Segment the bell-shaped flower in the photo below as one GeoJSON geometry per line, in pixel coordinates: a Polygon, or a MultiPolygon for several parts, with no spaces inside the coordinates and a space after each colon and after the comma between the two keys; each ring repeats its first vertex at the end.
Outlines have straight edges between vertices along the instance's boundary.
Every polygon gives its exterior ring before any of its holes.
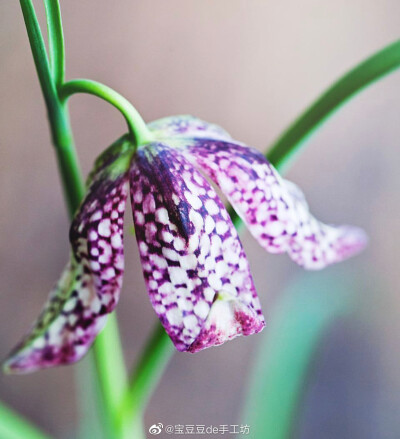
{"type": "Polygon", "coordinates": [[[303,195],[298,187],[282,178],[260,152],[235,141],[222,129],[189,116],[161,119],[148,125],[156,140],[135,149],[127,136],[123,136],[98,158],[88,180],[88,191],[73,221],[70,232],[71,258],[32,329],[10,355],[4,364],[5,371],[21,373],[77,361],[85,354],[104,325],[108,314],[114,310],[119,298],[124,268],[123,243],[123,223],[127,197],[130,190],[135,230],[145,280],[151,303],[164,328],[179,351],[195,352],[214,345],[218,345],[239,335],[249,335],[261,331],[265,324],[246,256],[236,230],[225,207],[206,177],[219,187],[262,247],[273,253],[287,253],[298,264],[308,269],[319,269],[359,252],[366,244],[366,235],[359,229],[347,226],[336,227],[321,223],[311,215],[303,195]]]}

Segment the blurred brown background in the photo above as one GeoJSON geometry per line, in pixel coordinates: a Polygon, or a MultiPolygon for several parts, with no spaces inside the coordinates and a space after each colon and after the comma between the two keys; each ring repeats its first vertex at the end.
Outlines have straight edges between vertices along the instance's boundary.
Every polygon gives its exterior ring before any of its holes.
{"type": "MultiPolygon", "coordinates": [[[[67,54],[67,78],[86,77],[102,81],[124,94],[148,121],[167,115],[189,113],[222,125],[236,138],[263,150],[331,82],[364,58],[400,36],[400,4],[398,0],[277,1],[261,0],[149,0],[145,1],[71,0],[62,2],[67,54]]],[[[364,226],[372,240],[366,252],[345,264],[367,286],[357,306],[365,317],[333,328],[320,352],[296,438],[400,438],[399,262],[400,116],[400,73],[394,73],[364,92],[344,108],[317,133],[288,175],[303,188],[316,215],[326,221],[364,226]]],[[[36,316],[68,256],[68,224],[41,95],[18,2],[0,0],[0,240],[0,357],[4,357],[36,316]]],[[[149,406],[145,423],[237,424],[248,369],[257,347],[258,336],[236,340],[219,348],[192,355],[176,354],[149,406]]],[[[60,438],[68,438],[78,421],[73,366],[15,378],[0,376],[0,398],[60,438]]],[[[81,96],[71,99],[72,126],[85,174],[96,156],[125,130],[124,120],[116,110],[93,97],[81,96]]],[[[119,312],[127,360],[134,361],[156,317],[146,296],[134,238],[126,236],[126,274],[119,312]]],[[[267,255],[248,234],[243,237],[267,320],[284,287],[302,271],[286,258],[267,255]]],[[[36,1],[43,22],[42,2],[36,1]]]]}

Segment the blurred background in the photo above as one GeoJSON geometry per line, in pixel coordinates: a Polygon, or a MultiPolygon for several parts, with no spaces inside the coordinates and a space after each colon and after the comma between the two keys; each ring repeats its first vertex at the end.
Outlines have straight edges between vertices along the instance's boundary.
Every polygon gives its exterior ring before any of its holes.
{"type": "MultiPolygon", "coordinates": [[[[233,136],[263,151],[298,114],[332,82],[361,60],[399,37],[400,7],[398,0],[276,1],[263,0],[141,1],[61,1],[67,50],[67,78],[86,77],[108,84],[132,101],[147,122],[168,115],[189,113],[224,126],[233,136]]],[[[400,72],[396,72],[370,87],[343,108],[315,134],[287,176],[303,188],[315,216],[327,222],[356,224],[366,229],[371,242],[364,254],[329,270],[331,276],[343,277],[343,268],[356,279],[354,314],[333,324],[323,338],[308,381],[294,437],[305,439],[400,438],[400,329],[398,287],[400,279],[398,261],[399,246],[400,72]]],[[[68,223],[42,98],[18,1],[0,1],[0,9],[0,337],[0,357],[4,357],[36,317],[48,293],[68,258],[68,223]]],[[[175,354],[146,412],[146,424],[238,424],[250,368],[268,332],[268,325],[262,335],[239,339],[195,355],[175,354]]],[[[59,438],[68,438],[78,423],[77,388],[74,378],[80,365],[23,376],[0,377],[0,398],[59,438]]],[[[126,234],[126,272],[122,297],[118,311],[126,356],[130,364],[135,360],[156,319],[146,294],[134,238],[126,234]]],[[[96,156],[126,130],[124,120],[114,108],[93,97],[79,95],[71,99],[72,126],[85,175],[96,156]]],[[[267,255],[247,233],[242,236],[267,321],[274,320],[274,312],[287,286],[296,284],[297,279],[318,274],[305,274],[286,257],[267,255]]],[[[41,21],[44,27],[42,4],[36,1],[41,21]]]]}

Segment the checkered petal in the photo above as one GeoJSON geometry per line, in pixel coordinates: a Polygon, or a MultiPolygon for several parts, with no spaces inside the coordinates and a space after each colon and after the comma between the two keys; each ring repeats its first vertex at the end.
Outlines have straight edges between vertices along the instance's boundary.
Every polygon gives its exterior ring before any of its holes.
{"type": "Polygon", "coordinates": [[[220,344],[239,335],[248,335],[259,332],[265,325],[245,254],[235,229],[223,204],[205,178],[178,152],[161,143],[147,145],[139,150],[130,170],[131,198],[136,235],[146,283],[152,305],[166,330],[178,350],[195,352],[207,347],[220,344]]]}
{"type": "Polygon", "coordinates": [[[151,122],[148,126],[154,134],[156,138],[161,139],[172,138],[201,138],[227,140],[227,141],[231,140],[231,136],[222,128],[217,125],[206,122],[198,118],[188,115],[182,115],[180,116],[176,116],[168,117],[151,122]]]}
{"type": "Polygon", "coordinates": [[[71,226],[70,235],[72,250],[71,260],[67,265],[58,283],[51,292],[43,310],[30,332],[12,352],[4,365],[5,372],[24,373],[44,368],[76,362],[85,354],[104,325],[108,314],[115,308],[119,298],[124,265],[123,252],[123,220],[128,189],[127,173],[132,153],[123,149],[127,146],[124,139],[120,139],[114,147],[115,154],[113,158],[109,155],[107,160],[97,162],[97,171],[91,175],[87,194],[71,226]]]}
{"type": "Polygon", "coordinates": [[[260,152],[244,145],[216,140],[193,140],[184,147],[180,146],[186,157],[199,167],[219,186],[258,242],[268,251],[274,253],[287,252],[296,263],[308,269],[319,269],[347,258],[357,253],[363,249],[367,241],[365,233],[358,228],[347,226],[332,226],[321,223],[311,214],[302,192],[296,185],[282,178],[260,152]]]}

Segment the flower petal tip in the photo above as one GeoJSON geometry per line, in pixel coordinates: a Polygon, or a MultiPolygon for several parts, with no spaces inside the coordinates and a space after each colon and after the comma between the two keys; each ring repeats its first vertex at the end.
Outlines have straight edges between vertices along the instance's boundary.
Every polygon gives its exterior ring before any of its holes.
{"type": "Polygon", "coordinates": [[[369,237],[363,229],[357,227],[351,226],[343,226],[338,229],[341,231],[341,235],[338,241],[338,246],[339,244],[344,260],[363,251],[369,242],[369,237]]]}
{"type": "Polygon", "coordinates": [[[44,339],[36,339],[33,344],[25,347],[19,348],[21,344],[15,348],[5,360],[2,365],[3,373],[10,375],[13,374],[26,374],[52,367],[72,364],[80,360],[85,356],[92,341],[87,345],[75,346],[66,344],[63,346],[55,346],[45,345],[44,339]]]}
{"type": "Polygon", "coordinates": [[[18,375],[27,374],[42,369],[43,367],[38,359],[33,358],[29,356],[21,356],[18,354],[12,354],[2,363],[2,370],[4,374],[9,375],[18,375]]]}
{"type": "Polygon", "coordinates": [[[194,342],[189,347],[187,351],[191,353],[195,353],[201,350],[214,346],[220,345],[241,335],[248,336],[262,331],[265,326],[265,322],[262,314],[258,314],[254,309],[245,304],[226,293],[218,294],[218,295],[212,306],[208,317],[202,329],[194,342]]]}
{"type": "MultiPolygon", "coordinates": [[[[11,359],[7,359],[2,362],[1,367],[3,374],[8,375],[14,374],[15,372],[14,373],[12,362],[9,360],[11,359]]],[[[17,371],[16,373],[18,373],[17,371]]]]}

